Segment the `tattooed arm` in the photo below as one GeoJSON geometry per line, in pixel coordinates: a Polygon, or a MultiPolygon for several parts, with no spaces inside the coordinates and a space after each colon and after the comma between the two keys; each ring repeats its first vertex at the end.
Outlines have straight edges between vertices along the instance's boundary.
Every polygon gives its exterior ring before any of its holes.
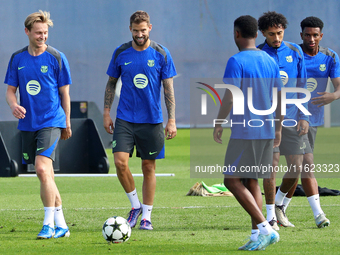
{"type": "Polygon", "coordinates": [[[164,94],[165,102],[168,114],[168,120],[167,124],[165,128],[165,135],[167,140],[173,138],[177,135],[177,131],[175,119],[175,102],[173,84],[173,78],[163,79],[164,94]]]}
{"type": "Polygon", "coordinates": [[[106,87],[105,91],[104,102],[104,107],[103,122],[105,130],[109,133],[112,134],[114,129],[113,122],[110,116],[110,112],[115,95],[115,92],[118,79],[113,77],[109,77],[106,87]]]}

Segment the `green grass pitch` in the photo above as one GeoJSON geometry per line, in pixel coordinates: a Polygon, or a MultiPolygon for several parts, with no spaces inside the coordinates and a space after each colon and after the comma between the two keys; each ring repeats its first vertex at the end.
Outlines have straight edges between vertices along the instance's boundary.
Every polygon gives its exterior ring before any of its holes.
{"type": "MultiPolygon", "coordinates": [[[[166,141],[166,159],[157,161],[157,173],[174,173],[175,177],[157,177],[157,187],[152,218],[154,231],[142,231],[137,228],[133,229],[130,240],[126,243],[108,245],[102,236],[101,227],[107,218],[116,215],[125,217],[130,208],[129,202],[116,177],[56,177],[56,181],[62,196],[64,213],[72,235],[68,238],[45,240],[36,240],[36,236],[41,229],[44,215],[39,195],[39,182],[37,178],[0,178],[0,254],[215,254],[240,254],[237,248],[245,243],[245,239],[250,233],[250,218],[233,197],[190,197],[184,196],[196,181],[203,181],[208,185],[222,182],[222,178],[198,179],[190,178],[190,130],[180,129],[176,138],[171,141],[166,141]]],[[[295,224],[295,228],[280,228],[280,242],[269,247],[261,253],[276,254],[338,254],[340,250],[339,229],[340,196],[335,197],[321,197],[322,207],[331,222],[330,228],[318,229],[314,222],[312,212],[305,197],[294,197],[287,212],[290,221],[295,224]]],[[[317,137],[315,153],[315,163],[340,164],[338,139],[340,128],[319,128],[317,137]]],[[[318,178],[319,186],[340,190],[340,178],[318,178]]],[[[130,167],[133,173],[141,173],[139,159],[131,158],[130,167]]],[[[141,199],[142,177],[135,177],[136,187],[141,199]]],[[[112,155],[108,149],[107,151],[111,166],[110,173],[115,173],[112,155]]],[[[227,130],[224,135],[224,141],[228,140],[227,130]]],[[[227,145],[222,145],[224,153],[227,145]]]]}

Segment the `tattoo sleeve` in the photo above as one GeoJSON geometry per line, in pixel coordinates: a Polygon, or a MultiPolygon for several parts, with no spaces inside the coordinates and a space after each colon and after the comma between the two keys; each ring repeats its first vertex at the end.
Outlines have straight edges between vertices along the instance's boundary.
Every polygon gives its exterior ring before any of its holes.
{"type": "Polygon", "coordinates": [[[164,94],[165,102],[168,114],[168,119],[175,119],[175,102],[174,93],[173,82],[173,78],[163,79],[164,94]]]}
{"type": "Polygon", "coordinates": [[[115,96],[115,92],[118,79],[113,77],[109,77],[109,79],[106,86],[104,100],[104,109],[106,108],[111,109],[112,104],[115,96]]]}

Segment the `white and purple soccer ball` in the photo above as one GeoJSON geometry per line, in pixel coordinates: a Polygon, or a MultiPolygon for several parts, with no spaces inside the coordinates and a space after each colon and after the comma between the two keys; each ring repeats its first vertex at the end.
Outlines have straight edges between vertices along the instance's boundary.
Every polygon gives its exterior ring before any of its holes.
{"type": "Polygon", "coordinates": [[[121,243],[125,242],[130,239],[131,233],[131,228],[129,224],[125,218],[118,216],[113,216],[106,220],[103,226],[102,231],[103,236],[108,243],[121,243]]]}

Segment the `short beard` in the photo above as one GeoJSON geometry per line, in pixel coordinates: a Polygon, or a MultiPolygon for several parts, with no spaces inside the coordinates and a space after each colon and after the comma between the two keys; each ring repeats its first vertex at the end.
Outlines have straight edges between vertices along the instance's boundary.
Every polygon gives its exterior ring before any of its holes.
{"type": "Polygon", "coordinates": [[[150,37],[145,37],[144,43],[141,44],[137,41],[139,40],[136,40],[133,36],[133,40],[137,46],[144,46],[147,42],[149,38],[150,37]]]}

